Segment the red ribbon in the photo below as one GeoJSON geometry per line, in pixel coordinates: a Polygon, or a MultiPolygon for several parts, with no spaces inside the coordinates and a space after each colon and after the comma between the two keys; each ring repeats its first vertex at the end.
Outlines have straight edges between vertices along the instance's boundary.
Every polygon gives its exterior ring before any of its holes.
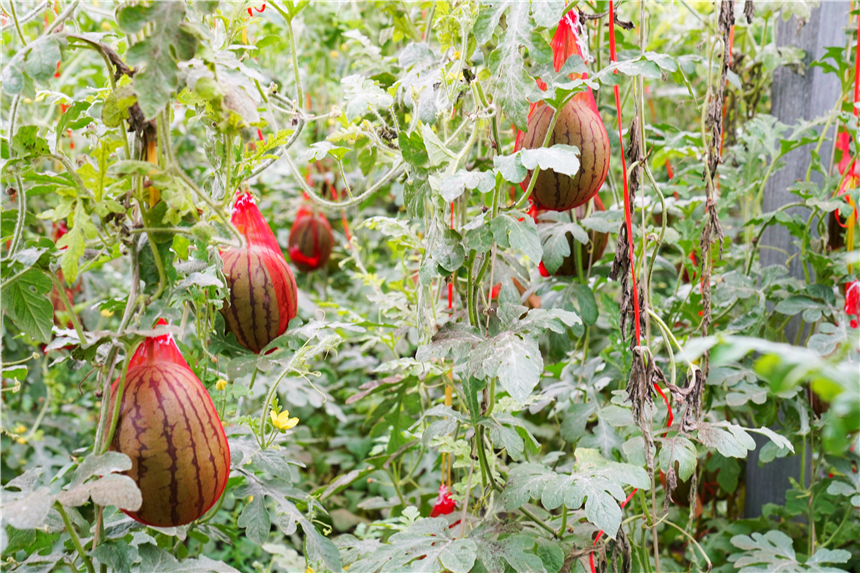
{"type": "MultiPolygon", "coordinates": [[[[627,231],[631,265],[634,257],[631,210],[627,180],[627,167],[623,149],[621,154],[624,186],[625,223],[627,231]]],[[[637,346],[640,344],[641,334],[639,302],[634,270],[632,265],[630,269],[633,292],[634,310],[635,316],[634,321],[637,346]]],[[[617,62],[617,56],[614,29],[614,11],[613,0],[609,1],[609,30],[610,52],[611,62],[617,62]]],[[[619,90],[617,83],[614,87],[614,93],[618,120],[619,138],[623,142],[622,118],[619,90]]],[[[654,387],[663,400],[668,412],[667,428],[673,424],[673,416],[668,398],[657,383],[654,383],[654,387]]],[[[635,488],[621,505],[623,509],[637,491],[635,488]]],[[[592,551],[589,557],[592,573],[596,573],[592,551]]],[[[595,546],[604,532],[600,529],[593,545],[595,546]]],[[[618,74],[617,69],[613,73],[618,74]]]]}

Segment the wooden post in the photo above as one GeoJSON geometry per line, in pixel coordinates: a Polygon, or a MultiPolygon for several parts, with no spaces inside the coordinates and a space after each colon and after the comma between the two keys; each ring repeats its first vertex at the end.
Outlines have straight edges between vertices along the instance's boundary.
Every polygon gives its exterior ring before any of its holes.
{"type": "MultiPolygon", "coordinates": [[[[787,67],[776,69],[773,84],[771,114],[786,125],[792,125],[802,120],[809,120],[828,114],[836,104],[840,91],[840,80],[832,74],[824,74],[821,68],[805,68],[804,76],[787,67]]],[[[796,17],[786,21],[778,19],[777,46],[796,46],[806,51],[805,64],[821,57],[828,46],[845,47],[846,39],[844,28],[849,24],[849,1],[825,2],[813,10],[808,22],[798,31],[796,17]]],[[[745,514],[747,518],[760,516],[762,507],[766,503],[785,504],[785,491],[791,488],[789,477],[800,479],[800,456],[796,455],[776,460],[758,468],[759,450],[767,440],[756,435],[757,449],[747,456],[745,514]]],[[[784,158],[785,167],[772,175],[766,185],[763,201],[763,213],[770,212],[797,199],[787,189],[798,180],[804,180],[810,160],[810,150],[815,147],[810,145],[793,151],[784,158]]],[[[759,250],[761,268],[776,265],[784,266],[790,257],[789,270],[792,277],[805,278],[797,256],[799,248],[787,230],[780,226],[771,226],[763,234],[759,250]]],[[[786,330],[787,342],[793,343],[800,327],[800,320],[792,320],[786,330]]],[[[820,152],[824,166],[829,163],[832,139],[829,135],[820,152]]],[[[790,210],[808,218],[809,210],[798,208],[790,210]]],[[[808,480],[811,470],[811,451],[806,460],[808,480]]]]}

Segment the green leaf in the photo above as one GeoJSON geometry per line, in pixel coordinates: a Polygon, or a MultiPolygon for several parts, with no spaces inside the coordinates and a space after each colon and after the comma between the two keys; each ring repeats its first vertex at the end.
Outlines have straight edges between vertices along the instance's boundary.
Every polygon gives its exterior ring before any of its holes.
{"type": "Polygon", "coordinates": [[[522,182],[528,174],[528,170],[523,166],[521,154],[519,152],[511,155],[503,156],[498,155],[494,157],[494,167],[497,172],[501,174],[506,181],[516,184],[522,182]]]}
{"type": "Polygon", "coordinates": [[[507,12],[506,22],[508,26],[502,34],[497,47],[489,56],[488,66],[492,74],[494,102],[501,106],[503,112],[520,130],[527,131],[527,120],[529,104],[524,96],[533,88],[534,82],[526,71],[523,57],[519,49],[524,46],[531,51],[539,40],[529,17],[530,3],[507,0],[487,3],[482,7],[473,31],[479,44],[486,43],[492,36],[503,14],[507,12]]]}
{"type": "Polygon", "coordinates": [[[69,106],[65,113],[62,114],[55,129],[55,133],[61,134],[65,133],[67,129],[80,129],[94,121],[94,118],[88,115],[81,116],[81,114],[87,111],[92,107],[92,103],[83,99],[82,101],[76,101],[69,106]]]}
{"type": "MultiPolygon", "coordinates": [[[[543,254],[542,262],[549,273],[554,274],[561,266],[566,258],[571,256],[571,237],[580,243],[589,243],[589,236],[577,222],[567,221],[559,221],[557,222],[538,225],[539,233],[541,237],[543,254]]],[[[576,244],[573,248],[581,248],[576,244]]]]}
{"type": "MultiPolygon", "coordinates": [[[[519,318],[527,309],[523,307],[517,307],[520,309],[509,314],[516,320],[507,321],[503,320],[503,324],[515,332],[540,334],[546,330],[550,330],[557,333],[563,333],[566,328],[582,322],[580,318],[576,313],[557,308],[549,309],[530,309],[524,318],[519,318]]],[[[514,305],[502,303],[499,308],[500,319],[505,309],[514,305]]]]}
{"type": "Polygon", "coordinates": [[[523,220],[518,220],[520,213],[514,212],[508,212],[497,215],[489,224],[495,240],[502,248],[516,248],[520,250],[534,263],[539,263],[542,255],[542,250],[537,228],[531,217],[522,216],[523,220]]]}
{"type": "Polygon", "coordinates": [[[569,287],[576,297],[579,311],[582,321],[588,326],[596,324],[599,314],[598,306],[592,289],[588,286],[584,284],[573,282],[569,287]]]}
{"type": "Polygon", "coordinates": [[[452,202],[464,193],[466,189],[471,190],[477,189],[482,193],[487,193],[495,189],[495,178],[493,172],[489,171],[469,171],[461,169],[454,174],[442,179],[436,176],[431,175],[429,180],[432,188],[439,193],[446,202],[452,202]]]}
{"type": "Polygon", "coordinates": [[[534,388],[538,384],[543,368],[543,361],[535,336],[521,337],[511,332],[503,332],[497,336],[476,346],[470,355],[469,370],[471,375],[481,378],[490,378],[497,377],[502,386],[514,400],[521,404],[525,403],[534,388]]]}
{"type": "Polygon", "coordinates": [[[245,506],[237,521],[237,526],[244,529],[245,533],[251,541],[260,545],[267,541],[271,527],[271,521],[268,510],[265,504],[265,496],[254,496],[253,500],[245,506]]]}
{"type": "Polygon", "coordinates": [[[422,128],[422,133],[425,147],[426,147],[430,161],[433,166],[438,166],[448,162],[456,157],[454,153],[444,145],[429,125],[424,124],[422,128]]]}
{"type": "Polygon", "coordinates": [[[2,293],[3,308],[18,328],[24,333],[34,339],[47,344],[51,338],[53,323],[54,308],[47,295],[52,289],[52,281],[43,271],[36,269],[30,269],[15,281],[4,288],[2,293]]]}
{"type": "Polygon", "coordinates": [[[353,121],[371,111],[381,108],[387,108],[393,105],[393,98],[378,86],[374,81],[356,74],[341,78],[341,85],[343,89],[344,97],[347,101],[345,113],[348,120],[353,121]]]}
{"type": "Polygon", "coordinates": [[[575,175],[579,170],[580,165],[579,156],[580,153],[578,147],[562,144],[556,144],[548,148],[522,149],[520,152],[522,159],[522,164],[526,169],[531,170],[538,166],[543,170],[551,170],[555,172],[570,176],[575,175]]]}
{"type": "Polygon", "coordinates": [[[305,536],[306,545],[308,557],[312,562],[323,562],[328,570],[335,573],[339,573],[343,571],[339,551],[332,541],[318,532],[312,523],[306,518],[298,514],[297,520],[301,526],[305,536]]]}
{"type": "Polygon", "coordinates": [[[138,558],[138,549],[122,540],[114,539],[108,539],[98,545],[92,554],[99,562],[108,566],[111,571],[118,573],[130,573],[132,565],[138,558]]]}
{"type": "Polygon", "coordinates": [[[133,78],[133,85],[140,108],[147,120],[154,118],[164,107],[179,86],[178,68],[177,61],[185,61],[194,57],[197,49],[197,39],[185,21],[186,6],[184,2],[155,2],[148,5],[124,5],[117,10],[117,22],[121,30],[127,34],[138,33],[151,21],[154,25],[154,30],[147,38],[131,46],[126,53],[126,60],[140,69],[133,78]]]}
{"type": "Polygon", "coordinates": [[[56,72],[58,63],[61,61],[62,56],[60,48],[60,40],[55,36],[50,35],[42,37],[32,44],[25,57],[24,66],[24,70],[33,80],[40,81],[45,81],[51,78],[56,72]]]}
{"type": "Polygon", "coordinates": [[[398,136],[398,141],[401,153],[405,161],[414,167],[423,167],[428,163],[429,157],[427,149],[424,144],[422,136],[417,130],[409,134],[402,130],[398,136]]]}
{"type": "Polygon", "coordinates": [[[791,296],[779,302],[775,308],[776,311],[786,315],[794,315],[809,309],[827,308],[823,305],[807,297],[794,295],[796,296],[791,296]]]}
{"type": "Polygon", "coordinates": [[[132,86],[128,85],[118,87],[108,95],[102,108],[102,120],[107,127],[119,127],[124,120],[128,118],[128,110],[137,102],[137,97],[132,86]]]}
{"type": "Polygon", "coordinates": [[[574,444],[586,434],[586,428],[589,418],[598,411],[598,405],[594,400],[584,403],[571,405],[562,423],[560,432],[563,439],[569,443],[574,444]]]}
{"type": "Polygon", "coordinates": [[[9,61],[3,69],[0,79],[2,83],[3,89],[6,93],[13,96],[21,94],[24,90],[27,83],[22,69],[23,61],[23,56],[19,53],[9,61]]]}
{"type": "Polygon", "coordinates": [[[766,571],[788,571],[799,573],[839,573],[844,569],[835,567],[821,566],[828,563],[846,563],[851,557],[850,552],[843,550],[818,549],[812,557],[806,560],[805,565],[798,561],[793,545],[793,540],[781,531],[772,530],[765,533],[754,532],[751,537],[746,535],[737,535],[731,538],[732,544],[744,553],[733,553],[728,558],[741,573],[758,573],[766,571]]]}
{"type": "Polygon", "coordinates": [[[74,212],[73,225],[67,234],[60,238],[56,246],[61,249],[65,248],[60,260],[65,281],[71,285],[77,280],[79,259],[84,253],[87,238],[95,233],[95,228],[84,209],[81,200],[77,200],[78,205],[74,212]]]}
{"type": "Polygon", "coordinates": [[[504,507],[509,510],[518,508],[531,498],[540,498],[542,505],[550,511],[564,504],[569,509],[578,509],[585,503],[586,518],[613,539],[620,526],[622,513],[618,503],[626,498],[622,485],[627,485],[643,489],[650,488],[650,479],[644,469],[628,464],[606,461],[596,450],[577,448],[575,455],[577,462],[572,475],[558,474],[541,464],[528,463],[516,467],[510,472],[508,482],[500,500],[504,507]]]}
{"type": "Polygon", "coordinates": [[[493,540],[483,536],[477,546],[477,555],[490,573],[502,572],[506,571],[505,562],[518,573],[535,573],[545,571],[544,564],[540,557],[534,554],[536,539],[525,535],[517,534],[501,539],[493,540]]]}
{"type": "Polygon", "coordinates": [[[151,543],[143,543],[138,548],[140,559],[139,573],[240,573],[235,568],[222,562],[213,560],[204,556],[195,559],[191,558],[180,562],[167,551],[156,546],[151,543]]]}
{"type": "Polygon", "coordinates": [[[659,453],[658,462],[661,471],[668,472],[677,461],[678,465],[677,475],[682,481],[686,481],[691,477],[697,466],[697,453],[695,445],[689,439],[679,436],[671,438],[662,438],[662,445],[659,453]]]}
{"type": "Polygon", "coordinates": [[[406,529],[391,536],[386,544],[379,547],[349,567],[350,573],[372,573],[378,571],[385,573],[408,571],[415,573],[422,572],[440,572],[446,570],[456,573],[468,573],[475,563],[477,546],[472,539],[455,539],[448,527],[448,521],[443,518],[419,518],[406,529]]]}
{"type": "Polygon", "coordinates": [[[314,142],[300,157],[301,160],[307,162],[324,160],[329,153],[333,157],[340,159],[349,151],[347,148],[336,146],[330,142],[326,141],[314,142]]]}
{"type": "Polygon", "coordinates": [[[591,433],[586,435],[579,441],[578,446],[585,448],[592,448],[599,449],[603,456],[611,459],[614,455],[614,450],[621,452],[623,448],[623,442],[614,429],[604,418],[599,415],[597,425],[593,428],[591,433]]]}
{"type": "Polygon", "coordinates": [[[740,465],[736,458],[729,457],[725,457],[715,452],[708,461],[707,468],[708,471],[717,472],[717,482],[723,491],[730,494],[736,490],[740,473],[740,465]]]}
{"type": "Polygon", "coordinates": [[[532,2],[532,15],[535,25],[549,29],[553,28],[557,26],[564,10],[565,4],[559,0],[554,1],[536,2],[532,2]]]}
{"type": "Polygon", "coordinates": [[[28,155],[42,155],[51,153],[47,141],[39,136],[39,127],[32,125],[26,125],[19,127],[12,139],[11,148],[19,155],[25,156],[28,155]]]}
{"type": "Polygon", "coordinates": [[[740,426],[729,424],[701,423],[698,426],[698,438],[705,446],[716,449],[721,454],[726,457],[745,458],[748,451],[754,450],[756,446],[752,437],[740,426]]]}
{"type": "Polygon", "coordinates": [[[462,243],[462,239],[460,235],[457,231],[450,229],[445,229],[440,238],[435,244],[431,251],[431,255],[434,261],[447,272],[454,272],[462,266],[465,260],[465,252],[462,243]]]}
{"type": "Polygon", "coordinates": [[[446,360],[451,352],[455,361],[460,362],[469,356],[473,346],[483,341],[475,329],[465,324],[457,322],[448,322],[435,333],[430,343],[419,347],[416,353],[416,361],[427,362],[435,359],[446,360]]]}

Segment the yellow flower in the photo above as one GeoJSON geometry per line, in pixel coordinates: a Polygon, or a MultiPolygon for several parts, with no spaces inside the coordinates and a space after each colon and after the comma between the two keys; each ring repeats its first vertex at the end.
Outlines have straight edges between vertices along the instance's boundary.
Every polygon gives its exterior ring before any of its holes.
{"type": "Polygon", "coordinates": [[[281,430],[291,429],[297,425],[300,420],[296,417],[290,418],[287,409],[278,414],[273,410],[270,412],[271,416],[272,424],[277,428],[281,430]]]}
{"type": "Polygon", "coordinates": [[[114,312],[108,309],[102,309],[100,312],[101,316],[106,318],[114,315],[114,312]]]}
{"type": "Polygon", "coordinates": [[[227,385],[227,381],[223,379],[219,379],[216,383],[216,390],[220,391],[224,391],[225,390],[227,385]]]}
{"type": "Polygon", "coordinates": [[[14,431],[14,433],[19,434],[26,432],[27,428],[25,425],[19,423],[19,424],[15,426],[14,431]]]}
{"type": "Polygon", "coordinates": [[[16,442],[22,445],[24,445],[27,443],[27,439],[23,437],[20,437],[16,439],[16,442]]]}
{"type": "Polygon", "coordinates": [[[305,573],[315,573],[314,569],[309,566],[308,566],[305,571],[305,573]]]}

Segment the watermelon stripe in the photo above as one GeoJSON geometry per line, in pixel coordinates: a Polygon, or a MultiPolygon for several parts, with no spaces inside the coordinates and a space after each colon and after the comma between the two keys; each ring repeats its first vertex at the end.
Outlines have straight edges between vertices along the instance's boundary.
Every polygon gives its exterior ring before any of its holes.
{"type": "MultiPolygon", "coordinates": [[[[219,471],[219,467],[216,460],[216,453],[227,459],[227,465],[229,469],[229,455],[224,456],[224,449],[218,439],[218,428],[221,424],[216,424],[211,413],[215,410],[211,399],[202,384],[197,384],[194,389],[196,396],[190,397],[187,386],[181,386],[187,396],[201,429],[200,433],[204,439],[209,462],[212,466],[214,479],[213,486],[213,492],[214,497],[210,503],[214,503],[218,496],[218,489],[224,480],[219,471]],[[203,415],[198,411],[197,404],[205,404],[208,399],[211,409],[203,415]],[[209,431],[205,430],[207,425],[209,431]]],[[[204,449],[200,447],[199,452],[204,449]]]]}
{"type": "MultiPolygon", "coordinates": [[[[571,177],[554,172],[541,171],[533,191],[533,199],[540,208],[562,211],[577,207],[585,203],[595,195],[602,185],[608,172],[609,160],[609,151],[608,137],[599,115],[594,114],[586,101],[574,98],[561,111],[549,141],[550,145],[561,143],[577,147],[580,152],[580,170],[571,177]]],[[[523,139],[523,148],[533,149],[541,146],[552,118],[553,110],[549,106],[541,105],[529,122],[529,130],[523,139]]]]}
{"type": "Polygon", "coordinates": [[[228,330],[236,336],[238,342],[244,347],[249,348],[250,346],[241,327],[238,299],[235,290],[235,284],[241,281],[241,269],[236,269],[240,258],[241,251],[232,251],[224,255],[225,265],[226,270],[228,257],[231,262],[229,269],[225,272],[230,290],[230,296],[225,308],[221,307],[228,324],[228,330]],[[229,314],[225,311],[229,308],[229,314]]]}
{"type": "MultiPolygon", "coordinates": [[[[177,523],[181,521],[177,510],[178,502],[178,483],[177,479],[178,461],[177,451],[174,444],[173,435],[175,423],[171,423],[165,404],[165,399],[156,382],[155,372],[161,373],[159,368],[147,368],[149,374],[148,383],[149,389],[156,398],[156,403],[163,416],[163,420],[161,437],[171,465],[154,476],[154,481],[162,477],[164,471],[168,471],[170,475],[169,486],[169,505],[172,523],[177,523]]],[[[151,506],[141,508],[141,514],[148,514],[152,510],[159,509],[151,506]]],[[[146,482],[141,481],[141,490],[146,489],[146,482]]],[[[157,462],[158,458],[152,460],[157,462]]]]}
{"type": "MultiPolygon", "coordinates": [[[[191,456],[191,463],[195,470],[193,476],[188,476],[188,479],[192,479],[196,482],[197,496],[197,514],[202,515],[204,505],[205,505],[203,486],[201,479],[202,474],[198,458],[198,447],[195,438],[195,432],[192,428],[187,412],[187,406],[180,409],[181,414],[184,420],[190,442],[191,456]]],[[[191,406],[191,408],[197,416],[197,420],[199,427],[199,433],[202,434],[202,424],[196,411],[195,404],[195,400],[191,398],[182,382],[175,378],[169,378],[166,371],[161,371],[164,378],[167,383],[166,386],[173,394],[179,403],[184,403],[191,406]],[[185,396],[185,401],[179,396],[178,389],[181,389],[185,396]]],[[[183,497],[189,494],[190,483],[183,482],[183,497]]]]}
{"type": "Polygon", "coordinates": [[[286,331],[290,319],[296,316],[297,308],[297,290],[294,277],[282,253],[273,233],[264,220],[250,194],[244,193],[237,197],[231,221],[245,236],[249,246],[242,249],[229,249],[220,253],[224,262],[224,272],[230,293],[227,303],[221,309],[229,332],[233,332],[240,344],[252,351],[258,353],[273,340],[286,331]]]}

